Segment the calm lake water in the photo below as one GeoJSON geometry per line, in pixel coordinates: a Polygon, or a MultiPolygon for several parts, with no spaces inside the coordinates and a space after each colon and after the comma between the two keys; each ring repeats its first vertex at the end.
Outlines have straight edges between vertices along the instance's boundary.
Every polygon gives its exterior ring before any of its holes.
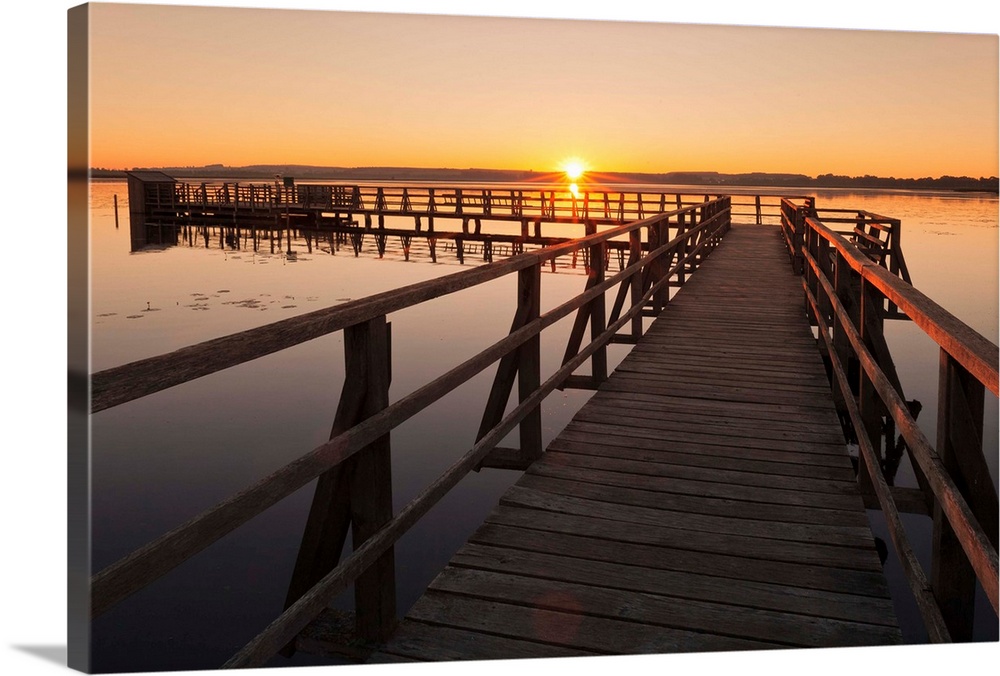
{"type": "MultiPolygon", "coordinates": [[[[92,416],[93,564],[95,572],[327,440],[343,379],[343,344],[338,333],[92,416]]],[[[121,181],[94,181],[91,186],[92,370],[97,371],[327,306],[461,270],[453,252],[440,252],[437,265],[418,255],[407,263],[396,250],[379,260],[371,243],[361,257],[295,244],[293,254],[220,249],[218,241],[130,252],[126,185],[121,181]],[[115,228],[113,203],[117,194],[121,227],[115,228]]],[[[233,533],[94,622],[93,668],[97,671],[179,670],[218,667],[280,613],[312,492],[312,484],[233,533]]],[[[998,339],[998,206],[996,196],[844,190],[815,192],[818,208],[860,208],[903,220],[903,247],[914,285],[996,344],[998,339]]],[[[514,308],[514,280],[510,278],[391,315],[394,401],[506,335],[514,308]]],[[[492,377],[491,368],[392,433],[395,508],[408,502],[473,445],[492,377]]],[[[515,472],[489,470],[467,477],[396,546],[399,612],[404,613],[517,477],[515,472]]],[[[938,348],[909,322],[889,322],[887,330],[906,396],[925,404],[920,427],[935,440],[938,348]]],[[[885,564],[906,640],[921,643],[926,638],[894,556],[885,564]]],[[[548,444],[592,393],[568,391],[551,395],[543,405],[544,442],[548,444]]],[[[542,277],[543,312],[583,289],[585,277],[567,261],[542,277]]],[[[543,333],[543,379],[558,367],[572,317],[543,333]]],[[[987,392],[985,446],[993,482],[997,483],[997,401],[987,392]]],[[[919,555],[929,571],[928,519],[905,517],[919,555]]],[[[997,640],[997,620],[982,597],[977,620],[977,640],[997,640]]],[[[626,354],[625,346],[610,346],[611,368],[626,354]]],[[[275,659],[275,666],[313,663],[301,655],[291,660],[275,659]]],[[[880,515],[872,514],[873,530],[888,541],[880,515]]],[[[896,484],[915,485],[905,463],[896,484]]]]}

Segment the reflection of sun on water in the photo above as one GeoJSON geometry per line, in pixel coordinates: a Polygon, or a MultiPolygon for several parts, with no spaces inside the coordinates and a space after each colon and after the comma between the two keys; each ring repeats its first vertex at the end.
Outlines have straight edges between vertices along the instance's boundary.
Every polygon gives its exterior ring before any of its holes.
{"type": "Polygon", "coordinates": [[[580,194],[580,190],[577,182],[584,174],[586,170],[584,162],[577,158],[572,158],[565,160],[562,164],[562,169],[569,181],[568,190],[574,198],[578,198],[580,194]]]}

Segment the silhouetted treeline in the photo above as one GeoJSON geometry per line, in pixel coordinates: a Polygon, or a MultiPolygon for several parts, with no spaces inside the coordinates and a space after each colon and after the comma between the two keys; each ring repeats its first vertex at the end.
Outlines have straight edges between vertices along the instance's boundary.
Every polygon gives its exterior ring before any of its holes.
{"type": "MultiPolygon", "coordinates": [[[[855,176],[824,174],[814,177],[798,174],[756,172],[733,174],[714,172],[668,172],[664,173],[600,172],[599,182],[624,182],[714,186],[747,186],[819,188],[925,189],[998,192],[1000,184],[997,177],[950,176],[914,178],[880,177],[871,175],[855,176]]],[[[162,171],[176,178],[272,180],[277,176],[290,176],[298,179],[348,181],[359,180],[525,182],[562,180],[560,174],[518,170],[391,167],[328,167],[301,165],[258,165],[235,167],[214,164],[197,167],[141,167],[162,171]]],[[[92,178],[124,178],[126,169],[92,168],[90,172],[92,178]]]]}
{"type": "Polygon", "coordinates": [[[947,175],[936,178],[929,177],[917,178],[899,178],[891,177],[887,178],[868,175],[857,177],[829,174],[822,174],[815,179],[814,184],[819,187],[847,187],[905,189],[980,190],[998,192],[998,177],[988,177],[973,178],[965,176],[960,177],[947,175]]]}

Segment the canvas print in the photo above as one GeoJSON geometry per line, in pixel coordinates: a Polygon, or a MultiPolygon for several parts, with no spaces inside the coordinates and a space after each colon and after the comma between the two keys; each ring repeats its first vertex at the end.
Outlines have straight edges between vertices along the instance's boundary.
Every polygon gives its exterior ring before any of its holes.
{"type": "Polygon", "coordinates": [[[997,641],[998,43],[997,35],[105,3],[69,9],[70,477],[69,664],[92,673],[266,667],[433,662],[772,651],[997,641]]]}

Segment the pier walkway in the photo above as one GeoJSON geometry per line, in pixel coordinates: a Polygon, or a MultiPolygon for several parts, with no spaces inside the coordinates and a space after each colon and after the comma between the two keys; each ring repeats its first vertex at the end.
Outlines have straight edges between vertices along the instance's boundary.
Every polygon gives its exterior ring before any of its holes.
{"type": "Polygon", "coordinates": [[[901,636],[820,356],[803,310],[801,281],[792,272],[777,229],[735,225],[720,247],[674,298],[632,351],[539,459],[502,498],[499,506],[430,586],[374,660],[440,660],[747,649],[786,646],[849,646],[899,643],[901,636]]]}

